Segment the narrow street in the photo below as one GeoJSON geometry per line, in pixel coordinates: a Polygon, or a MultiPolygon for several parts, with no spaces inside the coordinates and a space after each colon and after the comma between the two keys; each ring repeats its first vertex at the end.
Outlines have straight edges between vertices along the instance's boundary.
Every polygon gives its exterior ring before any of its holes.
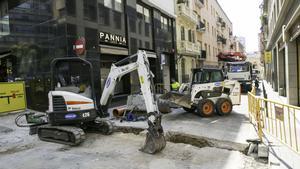
{"type": "MultiPolygon", "coordinates": [[[[172,133],[174,138],[167,142],[167,147],[160,153],[153,155],[144,154],[138,150],[146,137],[142,132],[138,135],[130,133],[116,132],[110,136],[106,136],[98,134],[88,134],[85,142],[77,147],[73,147],[52,143],[43,142],[39,140],[36,135],[29,137],[27,128],[17,128],[14,123],[15,114],[0,117],[0,157],[1,169],[13,168],[18,169],[26,168],[37,169],[41,168],[50,169],[99,168],[115,168],[148,169],[162,168],[163,169],[197,169],[201,168],[206,169],[212,168],[225,169],[239,168],[244,169],[258,169],[267,168],[267,164],[256,161],[253,157],[247,156],[243,152],[247,146],[246,139],[256,138],[254,127],[249,123],[247,114],[247,95],[242,95],[242,105],[235,107],[231,115],[224,117],[217,116],[210,118],[201,118],[196,115],[187,113],[180,109],[163,117],[163,124],[166,133],[172,133]],[[200,140],[201,144],[197,143],[195,138],[200,140]],[[190,137],[194,138],[189,140],[190,137]]],[[[119,126],[146,127],[146,122],[140,122],[120,123],[116,121],[117,128],[122,128],[119,126]]]]}
{"type": "Polygon", "coordinates": [[[237,1],[229,0],[0,0],[0,169],[158,169],[300,169],[300,0],[255,0],[237,1]]]}

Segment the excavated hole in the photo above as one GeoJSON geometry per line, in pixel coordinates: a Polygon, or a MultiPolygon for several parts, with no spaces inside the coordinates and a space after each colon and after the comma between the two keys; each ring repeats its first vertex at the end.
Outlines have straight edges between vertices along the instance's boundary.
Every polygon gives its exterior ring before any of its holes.
{"type": "Polygon", "coordinates": [[[115,132],[130,133],[134,133],[132,134],[138,135],[143,131],[146,129],[133,127],[128,126],[124,126],[120,127],[121,126],[116,126],[114,129],[115,132]]]}
{"type": "Polygon", "coordinates": [[[191,145],[199,148],[208,147],[212,147],[214,146],[213,143],[212,143],[205,139],[201,138],[199,138],[191,136],[187,137],[186,135],[180,134],[172,134],[168,133],[166,138],[166,142],[167,141],[174,143],[182,143],[191,145]]]}
{"type": "MultiPolygon", "coordinates": [[[[178,132],[176,132],[169,131],[165,133],[165,137],[166,141],[174,143],[181,143],[191,145],[200,148],[207,147],[211,147],[228,150],[231,151],[238,151],[246,155],[247,155],[248,150],[249,146],[244,144],[236,143],[228,141],[219,140],[210,138],[192,135],[178,132]]],[[[133,127],[129,126],[119,126],[115,127],[115,132],[130,133],[132,133],[138,135],[142,135],[144,134],[146,130],[142,128],[133,127]]]]}

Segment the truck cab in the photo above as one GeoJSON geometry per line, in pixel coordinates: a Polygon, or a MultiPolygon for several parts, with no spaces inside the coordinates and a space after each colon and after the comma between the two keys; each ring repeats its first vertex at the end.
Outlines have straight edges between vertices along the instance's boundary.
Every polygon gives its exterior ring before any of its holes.
{"type": "Polygon", "coordinates": [[[247,92],[252,90],[252,64],[249,62],[245,62],[228,62],[227,65],[227,78],[230,80],[236,80],[239,82],[240,82],[242,90],[247,92]]]}

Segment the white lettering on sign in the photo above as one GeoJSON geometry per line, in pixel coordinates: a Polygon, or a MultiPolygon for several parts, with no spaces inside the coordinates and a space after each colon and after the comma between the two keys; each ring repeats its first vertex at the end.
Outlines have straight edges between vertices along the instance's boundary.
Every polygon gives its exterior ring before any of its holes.
{"type": "Polygon", "coordinates": [[[99,35],[100,43],[102,42],[116,44],[122,45],[126,45],[127,44],[126,39],[126,38],[120,35],[112,34],[103,32],[99,32],[99,35]]]}

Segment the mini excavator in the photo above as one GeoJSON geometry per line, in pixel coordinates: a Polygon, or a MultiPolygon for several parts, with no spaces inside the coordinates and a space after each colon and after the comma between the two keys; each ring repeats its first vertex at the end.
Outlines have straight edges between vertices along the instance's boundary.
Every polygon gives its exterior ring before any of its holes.
{"type": "MultiPolygon", "coordinates": [[[[103,114],[107,113],[108,106],[114,94],[115,87],[124,75],[137,70],[142,93],[145,101],[147,112],[147,119],[148,127],[145,142],[140,151],[151,154],[159,152],[165,148],[166,144],[163,129],[161,123],[161,114],[158,109],[155,93],[153,81],[154,76],[150,70],[150,66],[146,52],[139,50],[137,53],[122,60],[116,63],[112,64],[110,72],[108,76],[101,96],[99,109],[96,103],[96,96],[94,87],[93,72],[93,68],[91,63],[79,57],[69,57],[54,59],[51,64],[51,90],[48,94],[49,107],[47,112],[43,115],[36,113],[29,113],[25,114],[27,122],[26,126],[30,126],[30,134],[38,134],[39,139],[45,141],[59,143],[74,146],[78,145],[85,140],[85,132],[98,132],[106,135],[113,133],[113,125],[111,121],[103,118],[103,114]]],[[[19,121],[22,116],[21,114],[15,119],[17,126],[24,127],[19,121]]]]}

